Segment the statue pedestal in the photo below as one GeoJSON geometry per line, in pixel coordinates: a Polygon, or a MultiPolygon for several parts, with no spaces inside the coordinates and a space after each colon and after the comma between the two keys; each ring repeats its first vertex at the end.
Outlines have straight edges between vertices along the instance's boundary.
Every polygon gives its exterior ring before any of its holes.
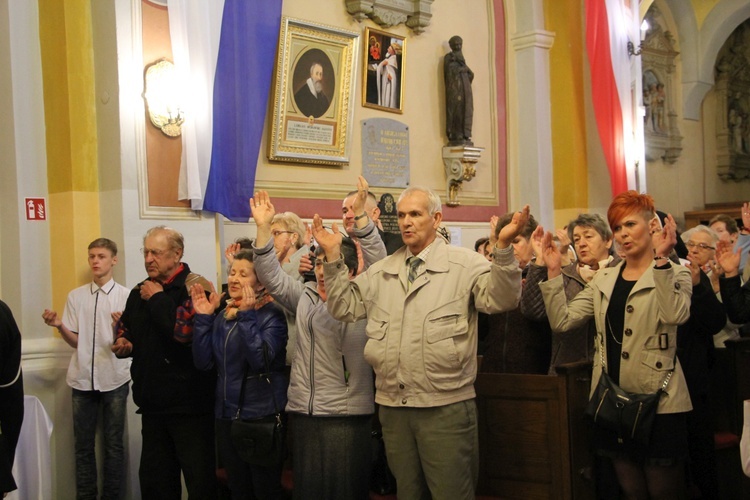
{"type": "Polygon", "coordinates": [[[478,161],[484,148],[463,144],[465,145],[446,146],[442,148],[442,154],[447,181],[447,205],[453,207],[461,205],[458,199],[458,193],[464,181],[470,181],[476,174],[476,170],[475,165],[478,161]]]}

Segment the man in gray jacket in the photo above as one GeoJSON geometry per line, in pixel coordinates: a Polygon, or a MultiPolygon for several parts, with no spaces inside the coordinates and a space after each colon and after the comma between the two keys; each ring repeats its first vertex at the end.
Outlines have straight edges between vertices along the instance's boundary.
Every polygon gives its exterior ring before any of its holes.
{"type": "MultiPolygon", "coordinates": [[[[383,260],[373,264],[362,274],[350,281],[340,255],[341,234],[326,232],[318,215],[313,220],[313,234],[325,253],[324,276],[328,295],[327,308],[334,318],[349,322],[367,317],[365,359],[373,366],[376,377],[376,402],[380,405],[379,416],[382,423],[388,461],[396,477],[399,498],[418,499],[431,495],[433,499],[473,499],[478,472],[478,440],[474,382],[476,376],[477,322],[478,310],[490,314],[517,308],[521,290],[521,274],[510,243],[522,230],[528,218],[528,207],[514,215],[513,221],[500,232],[492,263],[471,250],[450,246],[436,234],[442,218],[440,198],[428,188],[411,187],[402,193],[398,203],[399,226],[405,247],[383,260]]],[[[356,234],[367,234],[375,228],[360,212],[356,217],[356,234]]],[[[360,176],[358,190],[367,190],[367,182],[360,176]]],[[[362,241],[363,252],[368,243],[362,241]]]]}

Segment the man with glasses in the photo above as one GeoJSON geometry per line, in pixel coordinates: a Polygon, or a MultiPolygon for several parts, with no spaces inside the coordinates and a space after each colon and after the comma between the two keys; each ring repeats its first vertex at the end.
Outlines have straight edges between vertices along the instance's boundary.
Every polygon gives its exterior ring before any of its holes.
{"type": "Polygon", "coordinates": [[[213,419],[215,373],[200,371],[193,364],[192,350],[193,320],[195,313],[188,289],[192,283],[202,282],[206,290],[214,289],[205,279],[191,272],[188,265],[181,261],[184,251],[184,237],[176,230],[163,226],[158,226],[149,230],[144,237],[142,251],[148,278],[132,289],[117,327],[118,337],[112,349],[118,357],[132,356],[133,398],[142,416],[142,450],[139,474],[142,499],[181,499],[180,473],[184,475],[190,498],[216,498],[213,419]]]}

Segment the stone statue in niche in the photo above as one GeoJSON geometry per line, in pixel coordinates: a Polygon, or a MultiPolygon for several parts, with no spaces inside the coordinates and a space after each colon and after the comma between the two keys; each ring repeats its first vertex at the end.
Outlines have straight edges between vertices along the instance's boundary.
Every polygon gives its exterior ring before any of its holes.
{"type": "Polygon", "coordinates": [[[645,144],[645,157],[647,161],[663,161],[670,164],[676,162],[682,151],[682,138],[678,127],[677,114],[675,110],[675,88],[674,77],[676,68],[675,59],[678,54],[674,47],[675,41],[670,32],[664,28],[666,22],[658,9],[652,5],[646,15],[649,27],[641,44],[642,82],[642,104],[645,112],[643,125],[645,144]]]}
{"type": "Polygon", "coordinates": [[[750,20],[746,20],[729,36],[717,55],[715,66],[715,82],[714,91],[716,98],[715,112],[716,120],[716,147],[717,173],[722,180],[747,181],[750,177],[750,20]]]}
{"type": "Polygon", "coordinates": [[[453,35],[448,42],[452,51],[444,56],[444,70],[446,105],[446,132],[450,145],[472,145],[471,136],[473,117],[473,97],[471,85],[474,77],[473,73],[467,65],[462,52],[462,37],[453,35]]]}
{"type": "Polygon", "coordinates": [[[728,123],[731,148],[735,153],[746,154],[750,154],[750,139],[749,135],[750,127],[748,112],[750,107],[743,101],[743,93],[738,90],[728,104],[728,123]]]}
{"type": "Polygon", "coordinates": [[[643,102],[645,110],[644,125],[644,129],[649,132],[666,134],[668,130],[665,119],[665,111],[666,93],[665,86],[652,71],[644,71],[643,76],[643,102]]]}

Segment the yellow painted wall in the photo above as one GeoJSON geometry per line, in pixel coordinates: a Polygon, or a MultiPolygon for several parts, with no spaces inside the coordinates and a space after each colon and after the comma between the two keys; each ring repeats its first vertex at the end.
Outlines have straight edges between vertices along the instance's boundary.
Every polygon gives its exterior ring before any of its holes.
{"type": "Polygon", "coordinates": [[[546,0],[544,4],[546,29],[555,33],[555,40],[550,52],[551,114],[552,132],[554,204],[556,211],[556,225],[564,225],[570,218],[570,214],[577,215],[579,210],[588,207],[588,186],[586,144],[586,128],[584,96],[585,37],[583,3],[579,0],[546,0]]]}
{"type": "Polygon", "coordinates": [[[100,235],[98,184],[96,112],[91,11],[89,0],[38,0],[45,117],[49,205],[48,209],[50,229],[53,307],[62,311],[68,291],[89,279],[87,260],[87,244],[100,235]]]}

